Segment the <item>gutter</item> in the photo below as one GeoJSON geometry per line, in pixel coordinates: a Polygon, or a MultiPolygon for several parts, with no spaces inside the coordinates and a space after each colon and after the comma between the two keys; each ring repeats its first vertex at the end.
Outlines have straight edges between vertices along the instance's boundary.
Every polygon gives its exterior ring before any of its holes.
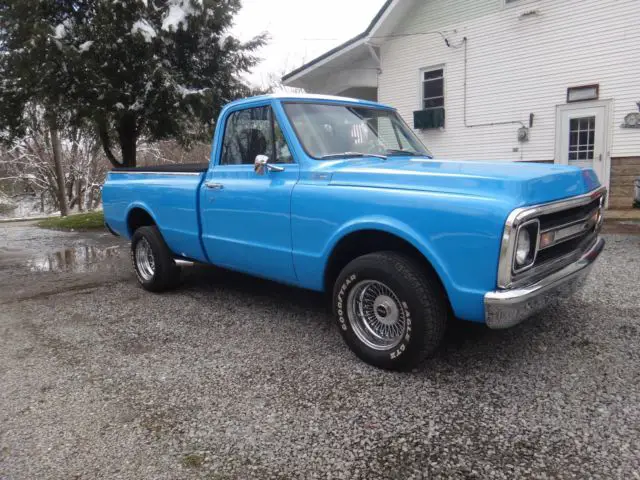
{"type": "Polygon", "coordinates": [[[284,75],[281,79],[282,83],[285,84],[290,80],[317,64],[327,59],[342,50],[361,40],[366,39],[370,33],[394,1],[395,0],[387,0],[385,3],[373,19],[365,31],[334,48],[296,69],[284,75]]]}

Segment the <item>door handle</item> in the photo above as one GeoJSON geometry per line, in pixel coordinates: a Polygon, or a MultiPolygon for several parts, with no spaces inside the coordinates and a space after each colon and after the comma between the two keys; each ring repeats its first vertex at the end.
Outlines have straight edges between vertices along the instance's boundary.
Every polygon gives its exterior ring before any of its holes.
{"type": "Polygon", "coordinates": [[[209,189],[221,190],[224,188],[223,184],[219,183],[211,182],[205,182],[205,186],[209,189]]]}
{"type": "Polygon", "coordinates": [[[599,160],[600,163],[602,160],[602,156],[603,158],[602,154],[599,154],[598,160],[599,160]]]}

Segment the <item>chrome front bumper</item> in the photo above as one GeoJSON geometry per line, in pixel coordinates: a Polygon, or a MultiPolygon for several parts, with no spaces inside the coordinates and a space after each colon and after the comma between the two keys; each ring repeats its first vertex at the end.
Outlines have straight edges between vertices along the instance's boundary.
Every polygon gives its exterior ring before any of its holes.
{"type": "Polygon", "coordinates": [[[598,257],[603,249],[605,241],[599,237],[595,243],[580,259],[534,284],[520,288],[499,290],[486,293],[484,299],[486,324],[493,329],[501,329],[510,327],[517,324],[548,306],[555,301],[570,296],[581,288],[594,262],[598,257]]]}

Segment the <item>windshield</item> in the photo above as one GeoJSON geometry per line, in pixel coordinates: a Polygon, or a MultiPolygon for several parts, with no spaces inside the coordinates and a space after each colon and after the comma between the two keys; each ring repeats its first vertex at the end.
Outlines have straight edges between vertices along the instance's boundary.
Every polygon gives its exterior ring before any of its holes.
{"type": "Polygon", "coordinates": [[[430,153],[395,111],[383,109],[355,106],[306,103],[285,103],[284,107],[289,120],[293,126],[300,141],[308,154],[317,159],[346,156],[377,156],[404,155],[432,156],[430,153]]]}

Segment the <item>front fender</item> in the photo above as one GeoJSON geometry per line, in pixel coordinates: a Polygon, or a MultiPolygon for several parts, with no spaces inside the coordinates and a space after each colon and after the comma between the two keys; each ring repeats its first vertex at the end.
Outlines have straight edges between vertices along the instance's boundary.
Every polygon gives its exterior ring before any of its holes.
{"type": "Polygon", "coordinates": [[[423,255],[435,270],[449,295],[453,285],[452,279],[444,263],[428,240],[408,224],[391,217],[380,215],[372,215],[351,220],[337,229],[330,239],[326,246],[322,256],[325,261],[322,271],[326,271],[328,262],[334,249],[342,239],[355,232],[367,230],[375,230],[394,235],[409,243],[423,255]]]}
{"type": "Polygon", "coordinates": [[[484,293],[495,289],[500,245],[505,220],[513,208],[511,202],[499,197],[494,198],[418,191],[310,185],[303,184],[295,188],[292,204],[292,231],[294,263],[300,286],[317,290],[324,290],[324,273],[332,251],[343,237],[359,230],[378,230],[395,236],[409,243],[430,262],[445,288],[455,315],[461,319],[484,322],[484,293]]]}

